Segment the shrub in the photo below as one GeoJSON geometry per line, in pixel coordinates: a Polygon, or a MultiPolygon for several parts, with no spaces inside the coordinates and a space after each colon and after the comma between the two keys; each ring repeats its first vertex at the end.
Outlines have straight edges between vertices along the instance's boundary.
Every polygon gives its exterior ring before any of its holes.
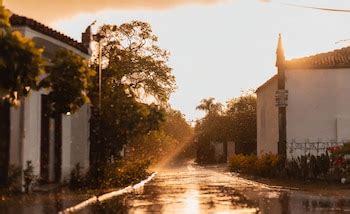
{"type": "Polygon", "coordinates": [[[241,172],[249,174],[255,174],[256,170],[257,157],[254,155],[247,155],[239,154],[232,157],[231,156],[230,163],[230,167],[231,171],[237,172],[241,172]]]}
{"type": "Polygon", "coordinates": [[[9,168],[8,176],[7,185],[9,191],[17,190],[16,187],[17,186],[16,184],[20,182],[21,175],[22,171],[20,167],[17,167],[13,165],[10,165],[9,168]]]}
{"type": "Polygon", "coordinates": [[[258,175],[266,177],[270,177],[274,176],[280,172],[281,160],[277,155],[268,154],[264,154],[261,158],[257,159],[256,163],[256,167],[257,173],[258,175]]]}
{"type": "Polygon", "coordinates": [[[69,187],[72,189],[78,189],[83,187],[85,182],[84,177],[85,177],[81,170],[83,168],[80,165],[80,163],[77,163],[74,168],[71,172],[71,176],[69,182],[69,187]]]}
{"type": "Polygon", "coordinates": [[[69,183],[70,188],[74,189],[86,187],[89,188],[114,188],[121,187],[132,184],[136,183],[146,178],[150,175],[148,169],[150,165],[150,161],[146,160],[138,161],[133,161],[119,160],[107,163],[99,169],[92,169],[85,175],[81,173],[81,168],[78,163],[71,173],[70,185],[69,183]]]}
{"type": "Polygon", "coordinates": [[[27,193],[31,191],[32,186],[37,179],[37,177],[34,173],[34,168],[31,161],[27,161],[26,164],[26,168],[23,172],[24,178],[24,184],[25,192],[27,193]]]}
{"type": "MultiPolygon", "coordinates": [[[[293,179],[304,180],[328,179],[330,173],[334,174],[339,171],[338,168],[333,167],[332,160],[327,153],[320,156],[307,155],[303,156],[290,160],[286,161],[277,155],[270,154],[266,154],[259,158],[254,155],[236,155],[231,158],[230,163],[230,170],[236,172],[241,172],[247,174],[260,176],[265,177],[276,177],[293,179]]],[[[339,178],[338,174],[336,177],[339,178]]]]}
{"type": "Polygon", "coordinates": [[[149,175],[148,171],[147,171],[150,164],[150,161],[142,160],[144,161],[126,161],[122,160],[124,161],[115,161],[106,165],[103,170],[103,179],[101,185],[101,186],[105,188],[114,187],[121,187],[127,185],[136,183],[144,179],[149,175]]]}

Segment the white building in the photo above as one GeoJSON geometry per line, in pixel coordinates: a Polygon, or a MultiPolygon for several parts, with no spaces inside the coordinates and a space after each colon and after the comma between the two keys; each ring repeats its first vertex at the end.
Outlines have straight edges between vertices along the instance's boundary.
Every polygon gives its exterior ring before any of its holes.
{"type": "Polygon", "coordinates": [[[277,61],[278,73],[257,89],[257,147],[258,157],[266,153],[283,154],[290,158],[310,153],[315,155],[324,153],[328,147],[341,144],[350,140],[350,47],[340,49],[303,58],[290,60],[285,60],[283,50],[282,43],[280,37],[277,52],[277,61]]]}
{"type": "MultiPolygon", "coordinates": [[[[78,163],[86,170],[89,165],[89,128],[90,108],[86,105],[71,115],[62,115],[54,119],[50,118],[47,113],[46,107],[47,97],[46,99],[47,90],[41,90],[39,91],[32,91],[30,95],[26,98],[19,108],[7,108],[9,112],[4,114],[4,110],[0,117],[3,127],[0,143],[2,148],[2,153],[8,157],[3,158],[0,170],[4,163],[16,166],[23,170],[26,168],[26,162],[31,161],[34,168],[34,173],[40,178],[43,183],[56,183],[68,179],[72,168],[78,163]],[[10,152],[7,155],[6,150],[10,152]]],[[[90,57],[89,42],[89,32],[87,31],[83,36],[84,45],[34,20],[24,17],[16,15],[12,15],[10,20],[13,30],[21,32],[25,37],[33,39],[37,47],[44,48],[43,58],[49,59],[54,55],[56,51],[63,48],[68,49],[87,59],[90,57]]]]}

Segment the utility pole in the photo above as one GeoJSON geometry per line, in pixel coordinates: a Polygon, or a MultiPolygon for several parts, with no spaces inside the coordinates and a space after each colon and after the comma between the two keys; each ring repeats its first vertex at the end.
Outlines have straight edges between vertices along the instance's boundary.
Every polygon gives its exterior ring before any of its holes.
{"type": "Polygon", "coordinates": [[[283,49],[281,33],[279,36],[276,54],[276,66],[278,69],[278,85],[276,93],[276,105],[278,108],[278,128],[279,126],[278,155],[279,155],[286,158],[287,152],[286,128],[286,110],[288,98],[288,92],[285,88],[285,66],[284,68],[285,60],[284,49],[283,49]]]}

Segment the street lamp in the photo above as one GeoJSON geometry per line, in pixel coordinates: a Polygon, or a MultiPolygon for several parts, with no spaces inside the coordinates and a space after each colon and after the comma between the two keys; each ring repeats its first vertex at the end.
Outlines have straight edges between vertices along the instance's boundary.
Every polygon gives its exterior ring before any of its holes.
{"type": "Polygon", "coordinates": [[[99,89],[99,111],[101,114],[101,110],[102,104],[101,105],[102,95],[102,52],[101,41],[103,40],[104,36],[103,36],[99,33],[98,33],[94,35],[93,36],[94,41],[98,42],[98,56],[99,60],[98,61],[99,65],[98,69],[99,69],[98,75],[99,81],[98,79],[99,89]]]}

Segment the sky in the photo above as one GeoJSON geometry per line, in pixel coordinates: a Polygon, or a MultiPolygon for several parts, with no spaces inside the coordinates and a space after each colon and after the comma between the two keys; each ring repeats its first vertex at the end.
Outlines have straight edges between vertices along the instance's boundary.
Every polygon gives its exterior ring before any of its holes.
{"type": "Polygon", "coordinates": [[[171,52],[169,64],[173,69],[173,73],[176,77],[178,89],[171,97],[170,102],[174,108],[182,111],[190,121],[204,116],[202,112],[196,110],[195,108],[203,98],[213,97],[223,103],[238,96],[244,91],[255,89],[276,73],[275,62],[275,55],[278,33],[282,34],[284,47],[287,59],[306,56],[323,52],[350,45],[350,27],[350,13],[342,12],[332,12],[296,7],[292,5],[300,5],[314,7],[325,7],[335,9],[350,9],[350,0],[196,0],[50,0],[4,0],[4,5],[16,13],[36,19],[80,41],[81,33],[95,19],[100,26],[105,23],[118,25],[134,20],[140,20],[150,23],[154,32],[159,38],[159,46],[171,52]]]}

